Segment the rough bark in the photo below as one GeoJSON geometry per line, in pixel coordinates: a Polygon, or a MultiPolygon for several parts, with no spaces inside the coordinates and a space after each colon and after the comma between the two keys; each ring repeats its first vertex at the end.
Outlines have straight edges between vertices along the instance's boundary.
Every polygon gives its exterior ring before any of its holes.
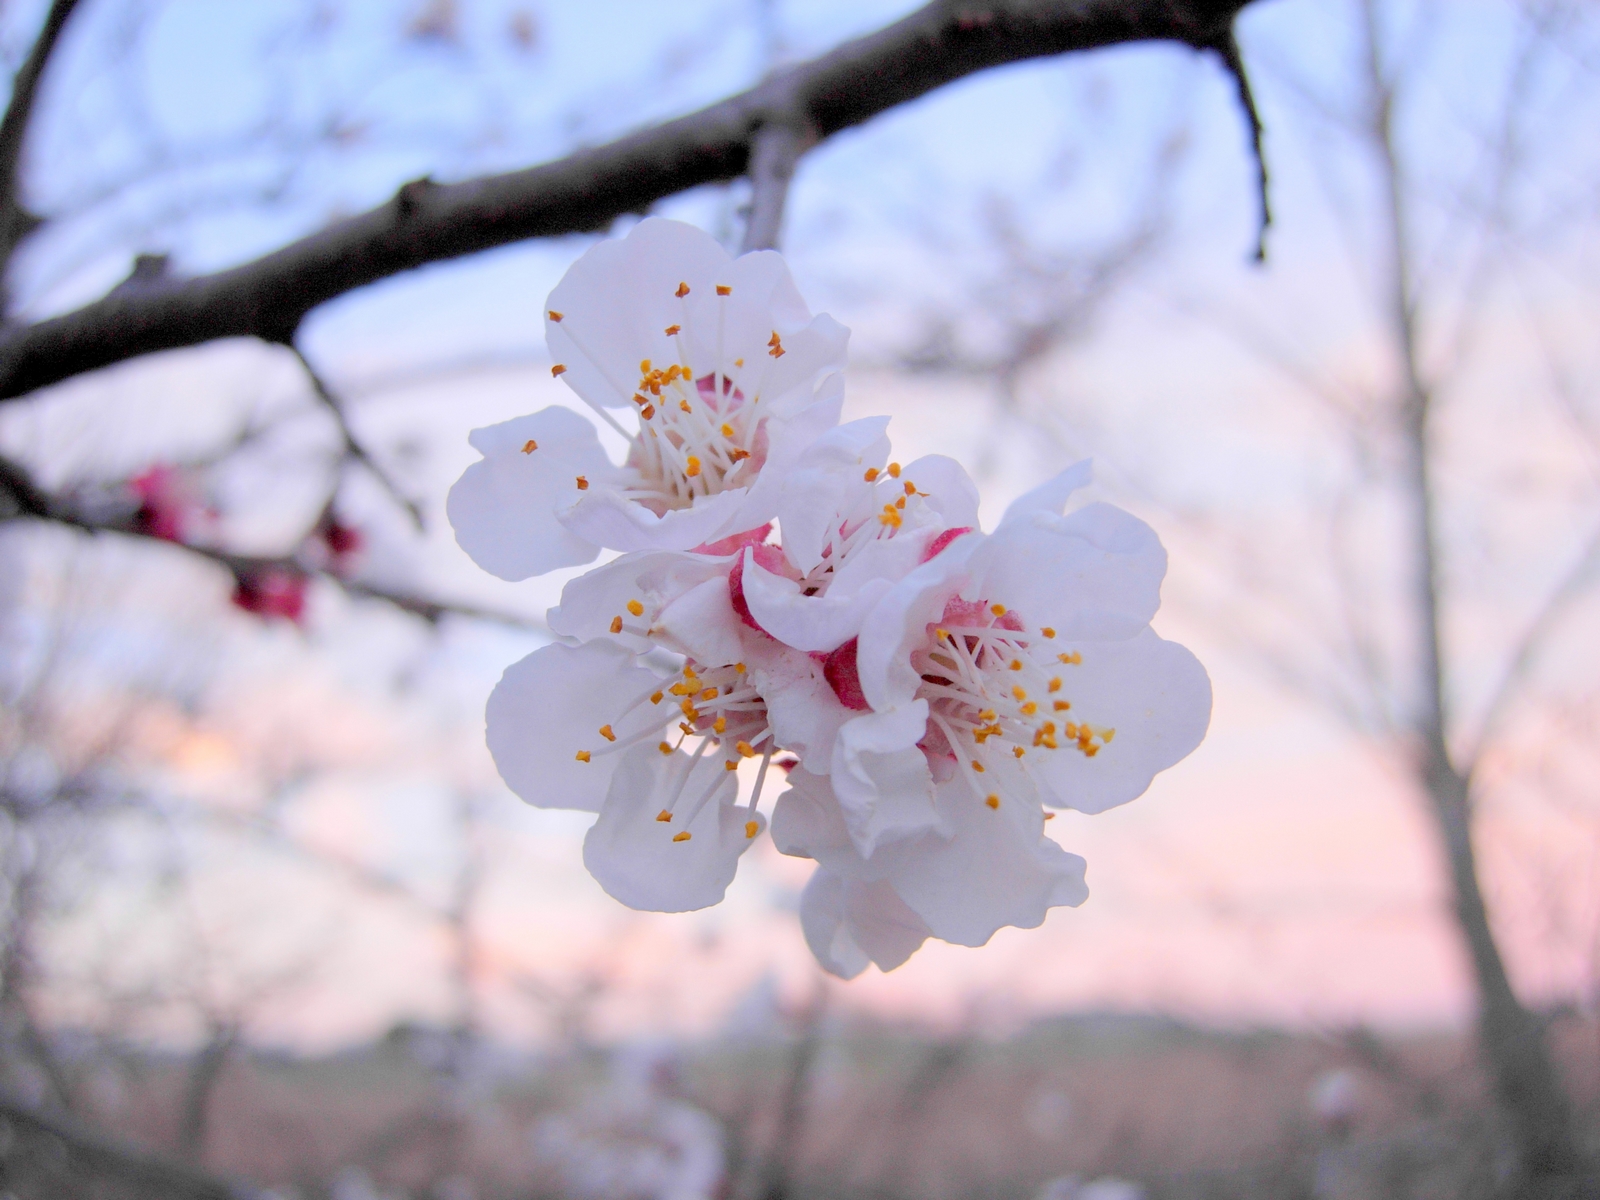
{"type": "Polygon", "coordinates": [[[693,187],[745,175],[756,135],[767,123],[786,122],[824,139],[967,75],[1007,63],[1135,41],[1166,40],[1215,51],[1232,64],[1231,22],[1251,0],[936,0],[897,23],[780,72],[754,88],[692,114],[537,167],[449,184],[423,178],[404,185],[389,202],[243,265],[193,279],[138,272],[98,302],[0,337],[0,399],[12,398],[83,372],[141,355],[232,336],[251,336],[289,345],[307,312],[334,297],[406,270],[524,239],[598,230],[623,214],[645,211],[658,200],[693,187]]]}

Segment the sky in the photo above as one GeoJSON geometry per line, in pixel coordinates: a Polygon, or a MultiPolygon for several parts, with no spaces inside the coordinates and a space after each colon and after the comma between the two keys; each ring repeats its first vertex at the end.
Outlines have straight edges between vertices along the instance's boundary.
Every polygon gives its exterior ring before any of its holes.
{"type": "MultiPolygon", "coordinates": [[[[1139,47],[989,71],[838,137],[806,156],[791,198],[785,245],[803,294],[854,329],[846,416],[890,413],[897,457],[950,453],[978,475],[990,525],[1009,498],[1080,456],[1096,458],[1095,490],[1156,526],[1172,558],[1157,631],[1195,647],[1217,688],[1212,730],[1202,748],[1122,810],[1054,821],[1052,834],[1089,860],[1090,902],[972,950],[931,943],[900,970],[832,987],[833,1003],[894,1018],[1001,1029],[1039,1013],[1078,1008],[1158,1009],[1221,1024],[1424,1026],[1463,1021],[1471,1001],[1424,812],[1396,765],[1405,748],[1331,715],[1326,699],[1351,677],[1331,638],[1329,514],[1348,510],[1367,617],[1392,643],[1395,523],[1382,483],[1383,429],[1308,395],[1296,374],[1351,402],[1393,372],[1373,306],[1371,166],[1316,115],[1342,100],[1352,41],[1337,3],[1271,0],[1249,11],[1239,30],[1267,121],[1275,216],[1267,267],[1250,265],[1255,204],[1243,125],[1216,61],[1177,47],[1139,47]],[[982,231],[998,197],[1051,255],[1082,259],[1115,242],[1150,205],[1147,183],[1162,145],[1182,145],[1182,165],[1159,189],[1164,240],[1007,413],[986,379],[908,376],[893,359],[932,317],[957,313],[956,332],[982,353],[1015,298],[982,231]],[[1317,688],[1285,682],[1284,656],[1316,668],[1317,688]]],[[[445,895],[460,848],[454,806],[470,797],[485,863],[480,977],[485,1018],[510,1037],[549,1027],[549,1000],[597,971],[611,979],[594,1019],[609,1034],[713,1030],[769,977],[797,997],[815,982],[792,909],[809,867],[758,846],[720,908],[679,917],[634,916],[606,897],[580,867],[584,816],[527,809],[500,786],[482,748],[481,702],[503,668],[539,643],[539,633],[457,620],[428,632],[402,617],[319,590],[304,632],[229,612],[224,580],[162,547],[82,548],[44,536],[29,543],[22,613],[37,621],[71,570],[95,582],[80,599],[87,660],[186,697],[146,707],[138,745],[176,794],[224,815],[275,795],[303,844],[409,881],[412,900],[380,899],[299,855],[209,822],[184,848],[197,900],[180,914],[115,887],[62,933],[63,954],[82,965],[110,958],[125,981],[210,963],[200,984],[248,1002],[259,1037],[321,1047],[450,1010],[442,940],[421,909],[445,895]]],[[[759,77],[775,36],[780,61],[807,56],[908,10],[893,4],[773,3],[768,27],[747,4],[460,5],[460,41],[407,36],[425,5],[355,2],[321,25],[318,5],[169,2],[133,30],[91,5],[50,86],[28,185],[42,208],[64,214],[18,265],[25,312],[54,312],[103,292],[141,249],[170,251],[182,271],[244,260],[429,170],[442,179],[523,165],[710,101],[759,77]],[[524,8],[538,27],[532,49],[504,36],[524,8]],[[179,148],[143,178],[159,142],[179,148]]],[[[1481,704],[1511,644],[1600,514],[1594,456],[1581,434],[1600,370],[1593,348],[1593,153],[1575,138],[1598,93],[1560,54],[1529,85],[1542,124],[1506,201],[1539,235],[1490,295],[1453,399],[1446,478],[1463,711],[1481,704]]],[[[537,618],[571,573],[506,585],[473,568],[441,519],[444,491],[471,460],[466,431],[571,398],[547,373],[538,317],[543,297],[590,239],[567,237],[422,269],[323,306],[306,323],[305,350],[352,400],[355,426],[422,497],[431,521],[417,539],[370,480],[351,478],[341,504],[368,534],[370,577],[537,618]]],[[[330,434],[285,353],[239,341],[122,365],[0,411],[0,443],[57,483],[124,478],[153,461],[203,455],[252,420],[270,429],[215,480],[219,535],[241,550],[272,552],[315,512],[330,434]]],[[[1486,871],[1518,980],[1533,997],[1594,996],[1596,813],[1559,795],[1594,793],[1580,744],[1597,648],[1574,617],[1498,758],[1484,821],[1486,871]]],[[[1423,43],[1404,137],[1420,174],[1418,224],[1442,315],[1462,297],[1472,184],[1513,42],[1499,4],[1453,4],[1423,43]]],[[[736,238],[738,186],[676,197],[657,210],[736,238]]],[[[130,828],[113,855],[131,882],[158,852],[155,834],[130,828]]],[[[62,991],[62,1012],[89,1013],[102,997],[84,982],[62,991]]]]}

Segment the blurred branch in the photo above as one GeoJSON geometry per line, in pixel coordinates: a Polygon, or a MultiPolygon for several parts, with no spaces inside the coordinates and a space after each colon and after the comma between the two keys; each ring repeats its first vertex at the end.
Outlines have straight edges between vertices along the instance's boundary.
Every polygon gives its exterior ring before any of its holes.
{"type": "Polygon", "coordinates": [[[219,1179],[111,1139],[89,1125],[67,1115],[42,1113],[11,1094],[0,1090],[0,1120],[27,1133],[53,1138],[70,1157],[100,1176],[115,1179],[135,1189],[137,1194],[174,1200],[265,1200],[267,1194],[251,1185],[219,1179]]]}
{"type": "Polygon", "coordinates": [[[799,160],[812,138],[800,127],[788,121],[775,121],[763,125],[753,136],[749,172],[752,194],[741,253],[778,247],[784,209],[789,187],[799,160]]]}
{"type": "Polygon", "coordinates": [[[78,0],[53,0],[45,17],[42,28],[29,53],[12,82],[12,93],[0,125],[0,317],[8,307],[3,275],[12,254],[23,239],[43,222],[23,205],[18,190],[18,169],[44,70],[57,45],[67,21],[78,4],[78,0]]]}
{"type": "Polygon", "coordinates": [[[1566,609],[1584,591],[1591,570],[1600,559],[1600,527],[1596,527],[1573,564],[1541,604],[1509,657],[1506,668],[1487,705],[1470,749],[1463,754],[1461,771],[1470,781],[1481,762],[1482,756],[1510,705],[1518,693],[1547,639],[1557,626],[1566,609]]]}
{"type": "Polygon", "coordinates": [[[297,344],[291,342],[286,345],[302,366],[316,394],[334,418],[343,441],[345,455],[363,465],[391,497],[408,515],[416,531],[424,531],[424,519],[419,505],[404,493],[393,478],[370,454],[356,438],[349,424],[340,402],[297,344]]]}
{"type": "Polygon", "coordinates": [[[658,200],[693,187],[734,178],[749,171],[753,137],[777,113],[803,120],[821,140],[969,74],[1007,63],[1128,42],[1163,40],[1214,50],[1247,0],[1092,0],[936,0],[909,16],[808,62],[780,71],[754,88],[692,114],[541,166],[446,185],[425,177],[403,185],[391,201],[240,266],[207,276],[129,283],[82,309],[17,330],[0,340],[0,399],[18,396],[63,379],[139,355],[231,336],[254,336],[287,345],[308,312],[331,298],[412,268],[528,238],[600,230],[622,214],[645,211],[658,200]]]}
{"type": "Polygon", "coordinates": [[[1231,23],[1220,31],[1217,41],[1209,47],[1216,52],[1235,84],[1237,99],[1247,123],[1256,174],[1258,213],[1257,240],[1253,258],[1258,264],[1266,261],[1266,236],[1272,221],[1269,188],[1269,177],[1263,151],[1263,126],[1231,23]]]}
{"type": "Polygon", "coordinates": [[[353,597],[379,600],[435,625],[446,616],[460,616],[524,629],[545,630],[545,624],[536,618],[436,598],[349,578],[337,572],[316,569],[293,555],[273,556],[238,555],[220,549],[164,539],[136,526],[128,517],[101,517],[87,512],[70,498],[53,495],[38,486],[26,470],[13,461],[0,456],[0,523],[24,517],[55,523],[92,534],[112,534],[149,540],[173,546],[225,567],[237,582],[252,579],[274,571],[285,572],[300,578],[325,578],[353,597]]]}

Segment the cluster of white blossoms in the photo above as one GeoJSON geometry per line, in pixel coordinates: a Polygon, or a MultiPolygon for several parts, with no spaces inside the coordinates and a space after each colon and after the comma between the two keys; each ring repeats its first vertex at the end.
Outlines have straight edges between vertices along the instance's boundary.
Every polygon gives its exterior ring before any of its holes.
{"type": "Polygon", "coordinates": [[[671,912],[700,909],[721,900],[743,853],[769,829],[779,851],[818,862],[800,903],[804,936],[824,968],[843,977],[900,965],[929,937],[977,947],[1002,926],[1037,927],[1049,908],[1086,899],[1085,863],[1045,835],[1052,807],[1094,813],[1133,799],[1201,742],[1210,716],[1210,681],[1194,656],[1150,630],[1167,561],[1154,531],[1122,510],[1096,502],[1063,514],[1071,494],[1090,480],[1084,462],[1016,500],[992,533],[979,530],[977,488],[952,458],[891,462],[885,417],[840,423],[847,330],[803,303],[780,256],[767,250],[732,259],[707,233],[654,217],[580,257],[548,299],[545,327],[557,375],[628,444],[624,463],[610,461],[590,420],[559,406],[472,433],[481,455],[452,489],[447,509],[461,546],[486,570],[512,581],[622,553],[569,583],[548,622],[561,638],[508,668],[487,704],[487,741],[504,781],[528,803],[597,812],[584,846],[585,864],[609,894],[632,908],[671,912]],[[741,801],[738,767],[753,759],[753,786],[741,801]]]}

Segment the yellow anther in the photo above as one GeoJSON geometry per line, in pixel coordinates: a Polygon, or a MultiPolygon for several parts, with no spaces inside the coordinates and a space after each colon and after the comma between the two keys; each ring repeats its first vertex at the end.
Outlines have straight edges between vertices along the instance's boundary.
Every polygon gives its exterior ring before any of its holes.
{"type": "Polygon", "coordinates": [[[985,804],[993,810],[997,810],[1000,806],[1000,797],[996,794],[990,794],[986,797],[985,804]]]}
{"type": "Polygon", "coordinates": [[[1019,701],[1023,701],[1027,699],[1027,693],[1025,689],[1019,686],[1012,687],[1012,695],[1019,701]]]}
{"type": "Polygon", "coordinates": [[[587,763],[591,761],[591,755],[589,751],[585,750],[580,750],[576,752],[575,758],[578,761],[587,763]]]}
{"type": "Polygon", "coordinates": [[[686,842],[690,840],[692,835],[689,831],[685,830],[675,834],[671,840],[676,843],[686,842]]]}
{"type": "Polygon", "coordinates": [[[719,694],[718,688],[710,687],[701,691],[700,695],[700,699],[706,701],[715,699],[719,694]]]}
{"type": "Polygon", "coordinates": [[[984,709],[978,715],[980,720],[987,722],[994,722],[997,718],[997,712],[992,709],[984,709]]]}
{"type": "Polygon", "coordinates": [[[769,347],[777,345],[781,343],[781,339],[779,334],[775,329],[771,334],[768,344],[769,347]]]}
{"type": "Polygon", "coordinates": [[[1006,607],[1002,604],[992,604],[990,610],[995,617],[1000,617],[1005,615],[1007,611],[1006,607]]]}
{"type": "Polygon", "coordinates": [[[898,528],[903,525],[903,519],[895,508],[887,505],[879,518],[881,524],[889,527],[898,528]]]}
{"type": "Polygon", "coordinates": [[[681,325],[674,324],[665,328],[664,332],[667,337],[675,336],[681,332],[681,325]]]}
{"type": "Polygon", "coordinates": [[[669,693],[675,696],[686,696],[691,694],[695,689],[688,684],[683,682],[679,682],[672,685],[667,689],[669,693]]]}
{"type": "Polygon", "coordinates": [[[1099,747],[1089,744],[1080,744],[1080,748],[1086,757],[1092,758],[1098,754],[1099,747]]]}
{"type": "Polygon", "coordinates": [[[1047,639],[1053,639],[1056,635],[1055,628],[1046,626],[1041,628],[1040,633],[1047,639]]]}
{"type": "Polygon", "coordinates": [[[1057,712],[1062,712],[1070,710],[1071,706],[1070,702],[1065,700],[1058,700],[1054,702],[1053,709],[1057,712]]]}
{"type": "Polygon", "coordinates": [[[940,641],[944,641],[948,640],[950,636],[947,630],[941,627],[935,630],[936,639],[940,641]]]}
{"type": "Polygon", "coordinates": [[[609,629],[610,633],[615,634],[622,632],[623,626],[623,621],[621,615],[616,615],[610,624],[609,629]]]}
{"type": "Polygon", "coordinates": [[[908,480],[904,484],[905,495],[910,496],[916,494],[916,488],[914,483],[908,480]]]}
{"type": "Polygon", "coordinates": [[[641,418],[647,421],[654,417],[656,411],[653,405],[647,403],[641,411],[641,418]]]}
{"type": "Polygon", "coordinates": [[[759,831],[759,824],[756,820],[746,821],[745,828],[745,834],[748,840],[756,837],[759,831]]]}
{"type": "Polygon", "coordinates": [[[576,477],[576,486],[579,491],[587,490],[589,484],[587,480],[584,476],[580,475],[576,477]]]}
{"type": "Polygon", "coordinates": [[[1037,712],[1037,703],[1029,701],[1021,705],[1020,712],[1024,715],[1032,715],[1037,712]]]}
{"type": "Polygon", "coordinates": [[[726,296],[730,295],[732,290],[731,286],[723,285],[716,285],[715,289],[717,296],[726,296]]]}
{"type": "Polygon", "coordinates": [[[1079,736],[1078,727],[1075,723],[1068,721],[1063,724],[1062,731],[1065,736],[1076,739],[1079,736]]]}
{"type": "Polygon", "coordinates": [[[897,479],[901,473],[901,465],[897,462],[892,462],[888,464],[887,471],[890,476],[897,479]]]}
{"type": "Polygon", "coordinates": [[[679,405],[680,410],[686,413],[692,413],[692,408],[686,400],[680,400],[679,405]]]}
{"type": "Polygon", "coordinates": [[[691,290],[689,286],[686,282],[681,282],[674,294],[678,298],[682,298],[688,295],[691,290]]]}
{"type": "Polygon", "coordinates": [[[1048,687],[1048,691],[1052,693],[1059,691],[1061,686],[1061,681],[1059,677],[1053,677],[1049,682],[1048,687]]]}
{"type": "Polygon", "coordinates": [[[733,668],[736,674],[744,674],[747,670],[746,665],[742,662],[735,663],[733,668]]]}
{"type": "Polygon", "coordinates": [[[750,457],[750,452],[742,449],[734,449],[729,452],[729,457],[732,462],[738,462],[750,457]]]}
{"type": "Polygon", "coordinates": [[[878,478],[880,471],[876,468],[868,468],[864,474],[864,480],[868,482],[873,482],[878,478]]]}
{"type": "Polygon", "coordinates": [[[659,690],[652,694],[651,699],[651,704],[659,704],[664,697],[664,693],[659,690]]]}
{"type": "Polygon", "coordinates": [[[1073,652],[1065,653],[1058,655],[1058,661],[1071,665],[1076,665],[1081,664],[1082,660],[1081,653],[1074,650],[1073,652]]]}
{"type": "Polygon", "coordinates": [[[554,364],[551,369],[552,376],[557,377],[566,372],[568,368],[563,364],[554,364]]]}
{"type": "Polygon", "coordinates": [[[1114,728],[1108,728],[1101,731],[1099,735],[1104,743],[1109,744],[1113,739],[1116,732],[1114,728]]]}
{"type": "Polygon", "coordinates": [[[982,763],[976,760],[972,760],[971,767],[975,772],[981,773],[985,772],[986,769],[982,763]]]}
{"type": "Polygon", "coordinates": [[[692,721],[697,719],[699,715],[692,699],[688,698],[684,698],[680,703],[680,709],[685,717],[692,721]]]}
{"type": "Polygon", "coordinates": [[[686,722],[679,722],[678,727],[682,733],[688,736],[692,736],[695,732],[694,728],[686,722]]]}
{"type": "Polygon", "coordinates": [[[906,502],[906,498],[902,496],[895,501],[895,507],[898,509],[904,509],[906,502]]]}
{"type": "Polygon", "coordinates": [[[713,722],[713,729],[715,733],[722,734],[726,732],[727,724],[726,717],[719,715],[713,722]]]}
{"type": "Polygon", "coordinates": [[[739,368],[742,368],[744,365],[744,360],[742,357],[734,359],[734,365],[739,368]]]}
{"type": "Polygon", "coordinates": [[[548,315],[549,319],[558,323],[563,320],[564,314],[554,310],[549,310],[548,315]]]}
{"type": "Polygon", "coordinates": [[[630,614],[636,617],[641,616],[644,610],[642,603],[636,599],[630,599],[625,606],[630,614]]]}
{"type": "Polygon", "coordinates": [[[617,740],[614,732],[610,724],[600,726],[598,731],[607,741],[614,742],[617,740]]]}
{"type": "Polygon", "coordinates": [[[989,736],[987,729],[979,728],[974,730],[974,739],[976,744],[980,745],[984,744],[989,736]]]}
{"type": "Polygon", "coordinates": [[[658,750],[664,755],[670,755],[673,751],[669,743],[663,741],[658,744],[658,750]]]}
{"type": "Polygon", "coordinates": [[[723,763],[725,771],[732,772],[737,770],[737,764],[733,761],[727,760],[723,763]]]}
{"type": "Polygon", "coordinates": [[[663,809],[656,815],[655,821],[665,823],[671,822],[673,818],[671,813],[667,810],[663,809]]]}
{"type": "Polygon", "coordinates": [[[727,423],[723,423],[720,427],[720,431],[724,437],[731,438],[735,436],[735,432],[732,426],[727,423]]]}
{"type": "Polygon", "coordinates": [[[652,370],[651,359],[643,359],[640,363],[640,374],[646,377],[650,376],[652,370]]]}
{"type": "Polygon", "coordinates": [[[736,743],[736,749],[740,755],[746,758],[750,758],[755,756],[756,752],[752,746],[746,741],[741,740],[736,743]]]}
{"type": "Polygon", "coordinates": [[[697,456],[691,455],[687,457],[686,475],[691,478],[699,475],[701,471],[701,463],[697,456]]]}
{"type": "Polygon", "coordinates": [[[520,451],[525,454],[530,454],[538,448],[537,441],[530,439],[526,441],[520,451]]]}
{"type": "Polygon", "coordinates": [[[1013,751],[1014,756],[1019,759],[1025,755],[1025,749],[1019,745],[1018,746],[1014,746],[1013,751]]]}
{"type": "Polygon", "coordinates": [[[1021,659],[1013,659],[1009,665],[1009,669],[1013,671],[1021,671],[1023,668],[1023,663],[1021,659]]]}

